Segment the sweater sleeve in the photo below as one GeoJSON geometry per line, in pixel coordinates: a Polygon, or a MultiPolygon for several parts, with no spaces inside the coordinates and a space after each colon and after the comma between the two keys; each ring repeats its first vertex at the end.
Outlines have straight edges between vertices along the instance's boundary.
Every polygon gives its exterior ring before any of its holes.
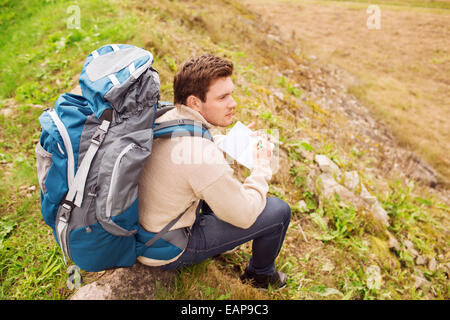
{"type": "Polygon", "coordinates": [[[221,151],[217,149],[217,152],[220,152],[223,162],[203,165],[196,170],[191,176],[190,182],[194,192],[198,197],[205,200],[218,218],[235,226],[246,229],[252,225],[265,207],[266,203],[266,195],[269,189],[268,183],[272,174],[269,163],[259,163],[253,168],[249,177],[242,183],[233,177],[233,169],[226,162],[221,151]],[[206,183],[202,183],[206,177],[216,177],[206,183]]]}

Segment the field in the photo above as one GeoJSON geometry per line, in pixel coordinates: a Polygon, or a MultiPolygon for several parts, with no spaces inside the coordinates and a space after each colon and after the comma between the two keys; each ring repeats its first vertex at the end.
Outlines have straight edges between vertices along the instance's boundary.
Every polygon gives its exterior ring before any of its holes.
{"type": "Polygon", "coordinates": [[[401,144],[417,152],[441,174],[441,183],[448,184],[450,180],[450,121],[450,50],[450,1],[377,1],[379,12],[379,30],[373,23],[374,11],[368,11],[370,1],[260,1],[252,0],[247,2],[251,7],[278,26],[285,37],[296,37],[297,42],[307,55],[318,59],[318,64],[333,64],[350,72],[355,78],[347,84],[349,92],[353,94],[368,107],[378,120],[387,123],[401,144]]]}
{"type": "MultiPolygon", "coordinates": [[[[234,0],[126,1],[78,0],[74,11],[72,1],[4,1],[0,3],[0,253],[0,299],[68,299],[75,293],[66,286],[68,266],[64,265],[61,252],[40,214],[40,191],[36,175],[34,150],[40,135],[38,118],[44,109],[52,107],[58,96],[75,88],[85,58],[93,50],[108,43],[129,43],[146,48],[155,55],[154,66],[160,73],[162,99],[172,101],[172,76],[182,62],[194,55],[209,52],[228,58],[234,62],[235,98],[238,104],[236,119],[246,123],[256,121],[256,128],[278,133],[280,144],[280,168],[270,183],[270,193],[287,201],[292,207],[292,220],[276,266],[290,277],[287,287],[279,291],[259,291],[241,283],[238,278],[250,256],[250,245],[241,246],[237,251],[186,269],[176,275],[174,286],[157,288],[155,299],[350,299],[450,299],[449,194],[444,182],[435,189],[405,174],[403,147],[416,151],[446,177],[448,166],[448,75],[448,1],[402,1],[400,5],[383,7],[389,1],[382,1],[382,22],[373,42],[365,34],[366,2],[338,3],[327,1],[304,2],[282,1],[263,2],[267,8],[249,0],[249,5],[234,0]],[[362,210],[336,197],[325,199],[317,186],[320,181],[311,181],[319,169],[313,158],[317,155],[326,155],[344,172],[355,172],[389,217],[389,226],[383,228],[362,210]],[[409,20],[421,35],[416,37],[404,29],[399,29],[405,50],[412,53],[401,57],[390,43],[394,43],[389,25],[409,20]],[[351,12],[361,16],[362,22],[359,30],[350,31],[352,25],[351,12]],[[333,63],[348,71],[329,71],[324,65],[333,63]],[[304,12],[302,20],[287,16],[288,12],[304,12]],[[327,29],[321,29],[320,19],[330,20],[327,29]],[[354,37],[364,43],[350,45],[354,37]],[[439,27],[429,31],[429,22],[439,27]],[[376,116],[374,121],[365,106],[376,116]],[[406,20],[388,20],[390,16],[406,20]],[[421,43],[409,43],[417,37],[421,43]],[[73,16],[79,10],[79,21],[73,16]]],[[[99,278],[104,274],[82,272],[84,284],[99,278]]],[[[250,173],[237,166],[236,178],[243,179],[250,173]]]]}

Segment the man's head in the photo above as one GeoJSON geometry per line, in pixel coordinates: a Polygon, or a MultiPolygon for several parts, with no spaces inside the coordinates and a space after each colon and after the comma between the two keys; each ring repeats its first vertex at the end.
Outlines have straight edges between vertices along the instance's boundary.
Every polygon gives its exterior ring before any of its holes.
{"type": "Polygon", "coordinates": [[[181,68],[175,76],[173,85],[174,89],[174,104],[183,104],[197,111],[210,123],[216,126],[229,126],[232,122],[232,116],[236,103],[232,97],[234,86],[231,77],[233,70],[233,64],[229,61],[219,57],[209,54],[205,54],[193,58],[187,61],[181,68]]]}

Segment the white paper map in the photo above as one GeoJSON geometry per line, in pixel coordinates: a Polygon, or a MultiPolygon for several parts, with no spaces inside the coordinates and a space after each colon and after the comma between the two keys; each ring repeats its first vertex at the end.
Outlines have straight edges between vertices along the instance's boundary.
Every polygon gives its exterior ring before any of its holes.
{"type": "Polygon", "coordinates": [[[256,144],[258,140],[258,137],[252,137],[251,135],[253,131],[247,127],[238,120],[233,127],[218,145],[221,150],[225,152],[235,160],[249,169],[253,168],[253,150],[252,146],[256,144]]]}

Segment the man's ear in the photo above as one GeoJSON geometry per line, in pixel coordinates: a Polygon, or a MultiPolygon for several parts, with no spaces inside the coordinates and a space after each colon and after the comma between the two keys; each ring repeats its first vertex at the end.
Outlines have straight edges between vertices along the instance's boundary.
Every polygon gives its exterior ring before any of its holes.
{"type": "Polygon", "coordinates": [[[198,112],[200,111],[201,104],[201,100],[197,97],[193,95],[191,95],[187,97],[186,101],[186,105],[194,110],[198,112]]]}

